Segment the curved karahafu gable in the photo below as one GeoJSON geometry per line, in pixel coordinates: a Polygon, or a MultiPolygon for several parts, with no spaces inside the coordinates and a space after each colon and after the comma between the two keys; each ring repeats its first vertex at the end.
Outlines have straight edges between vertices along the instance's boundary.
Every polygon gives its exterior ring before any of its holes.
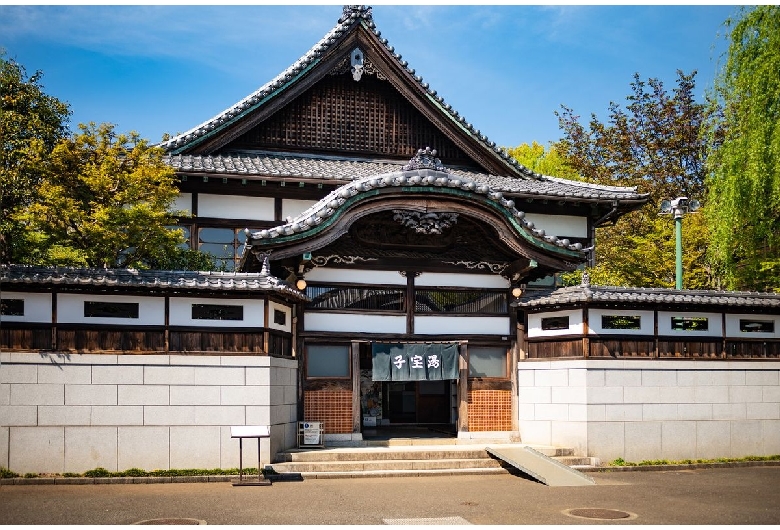
{"type": "Polygon", "coordinates": [[[525,218],[524,212],[517,210],[514,202],[486,185],[449,173],[435,156],[435,151],[424,149],[400,171],[361,178],[340,187],[295,218],[280,226],[247,234],[247,248],[241,265],[244,270],[248,259],[257,259],[260,264],[267,256],[272,260],[282,259],[323,247],[339,238],[359,219],[376,212],[399,210],[426,213],[466,215],[495,228],[499,238],[513,254],[566,270],[570,270],[586,259],[586,251],[581,244],[546,234],[525,218]]]}

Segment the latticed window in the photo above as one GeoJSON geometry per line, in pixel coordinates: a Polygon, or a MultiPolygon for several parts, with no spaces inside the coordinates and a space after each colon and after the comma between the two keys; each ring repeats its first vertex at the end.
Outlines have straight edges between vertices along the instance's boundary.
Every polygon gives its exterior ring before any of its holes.
{"type": "Polygon", "coordinates": [[[405,311],[405,288],[375,288],[344,286],[307,286],[306,295],[312,299],[307,306],[308,309],[342,309],[375,310],[405,311]]]}
{"type": "Polygon", "coordinates": [[[480,314],[505,314],[507,310],[507,296],[505,292],[499,291],[462,290],[422,289],[415,292],[415,313],[457,313],[480,314]]]}

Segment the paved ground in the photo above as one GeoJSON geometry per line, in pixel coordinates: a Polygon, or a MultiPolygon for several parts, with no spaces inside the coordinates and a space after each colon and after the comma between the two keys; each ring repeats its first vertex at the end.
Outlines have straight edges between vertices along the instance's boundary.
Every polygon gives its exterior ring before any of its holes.
{"type": "Polygon", "coordinates": [[[742,468],[593,473],[597,486],[552,488],[525,478],[511,475],[391,479],[373,478],[279,482],[263,487],[234,487],[229,483],[97,485],[0,485],[0,524],[130,524],[153,519],[168,519],[169,524],[185,519],[199,520],[211,525],[270,524],[375,525],[420,523],[495,525],[500,524],[780,524],[780,467],[748,467],[742,468]],[[599,509],[588,513],[602,516],[615,514],[604,510],[616,510],[630,517],[608,520],[575,518],[565,514],[566,510],[599,509]]]}

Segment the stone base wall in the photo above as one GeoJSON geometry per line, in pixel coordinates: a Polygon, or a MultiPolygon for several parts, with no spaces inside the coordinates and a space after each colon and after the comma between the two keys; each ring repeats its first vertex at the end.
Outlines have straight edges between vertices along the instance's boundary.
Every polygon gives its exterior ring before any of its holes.
{"type": "Polygon", "coordinates": [[[727,361],[577,360],[573,361],[523,361],[518,364],[520,434],[523,442],[534,444],[549,444],[574,448],[579,454],[597,457],[606,462],[619,458],[634,462],[656,459],[674,460],[780,454],[780,361],[727,361]]]}
{"type": "MultiPolygon", "coordinates": [[[[230,427],[234,425],[271,425],[271,438],[261,440],[261,462],[268,465],[277,451],[297,446],[297,361],[261,356],[206,356],[4,353],[0,354],[0,465],[18,473],[71,472],[80,473],[100,466],[112,472],[138,467],[145,470],[197,468],[204,469],[239,467],[239,440],[231,438],[230,427]]],[[[258,452],[256,439],[245,439],[243,443],[243,466],[257,467],[258,452]]]]}

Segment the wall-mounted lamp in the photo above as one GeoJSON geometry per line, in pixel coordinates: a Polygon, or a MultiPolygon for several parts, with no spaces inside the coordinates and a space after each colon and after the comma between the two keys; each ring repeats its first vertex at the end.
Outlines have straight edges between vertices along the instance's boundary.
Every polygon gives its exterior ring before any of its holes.
{"type": "Polygon", "coordinates": [[[298,290],[303,291],[306,289],[307,283],[304,278],[299,278],[296,282],[296,287],[298,290]]]}
{"type": "Polygon", "coordinates": [[[523,293],[523,287],[518,285],[512,288],[511,293],[514,298],[517,299],[521,297],[523,293]]]}

